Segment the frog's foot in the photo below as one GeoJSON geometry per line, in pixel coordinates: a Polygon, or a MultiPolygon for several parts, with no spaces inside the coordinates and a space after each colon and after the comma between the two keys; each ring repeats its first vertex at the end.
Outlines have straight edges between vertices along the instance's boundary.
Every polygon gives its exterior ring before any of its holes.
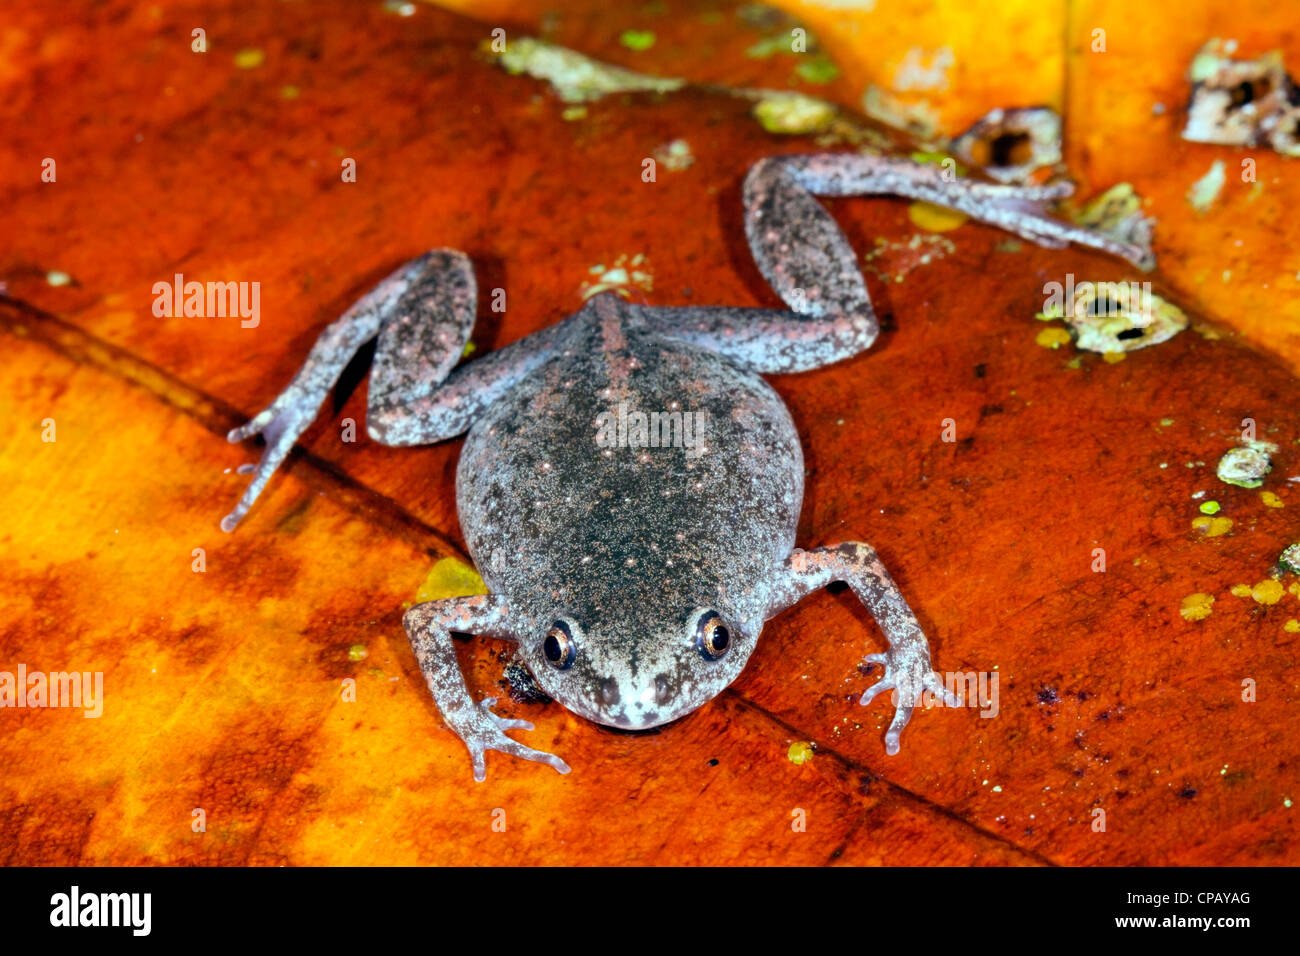
{"type": "Polygon", "coordinates": [[[883,678],[863,692],[859,703],[865,706],[885,690],[895,690],[895,714],[885,735],[886,753],[893,756],[899,752],[901,733],[908,723],[914,708],[922,703],[924,691],[931,691],[949,707],[960,707],[960,702],[952,692],[945,687],[941,676],[931,669],[928,652],[918,653],[913,647],[891,647],[888,652],[865,655],[866,662],[883,664],[885,671],[883,678]]]}
{"type": "Polygon", "coordinates": [[[222,530],[230,533],[247,513],[275,471],[284,460],[298,438],[311,423],[325,395],[315,400],[299,393],[292,385],[268,407],[244,425],[231,430],[227,435],[227,441],[237,443],[261,433],[265,437],[266,448],[257,466],[241,466],[237,471],[241,474],[253,473],[253,478],[232,512],[220,521],[222,530]]]}
{"type": "Polygon", "coordinates": [[[466,745],[472,758],[474,778],[479,782],[484,781],[486,775],[485,752],[492,749],[518,758],[547,764],[562,774],[570,773],[570,767],[557,756],[530,748],[506,735],[504,731],[514,729],[533,730],[533,724],[525,720],[505,718],[495,714],[490,709],[496,702],[496,698],[485,698],[463,718],[451,723],[453,729],[466,745]]]}

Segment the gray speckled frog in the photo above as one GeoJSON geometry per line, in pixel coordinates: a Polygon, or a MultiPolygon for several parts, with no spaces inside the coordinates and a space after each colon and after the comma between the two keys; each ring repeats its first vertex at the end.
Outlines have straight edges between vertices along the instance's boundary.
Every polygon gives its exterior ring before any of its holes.
{"type": "Polygon", "coordinates": [[[1046,216],[1041,205],[1070,191],[1067,183],[1027,188],[948,179],[939,167],[892,158],[831,154],[765,159],[752,167],[744,187],[746,235],[760,270],[792,311],[743,308],[638,306],[602,293],[565,321],[457,367],[474,321],[476,296],[472,265],[460,251],[435,250],[397,270],[324,331],[295,380],[267,409],[228,436],[234,442],[262,432],[268,447],[242,500],[221,526],[232,531],[310,421],[355,351],[378,334],[368,396],[368,432],[374,440],[396,447],[436,442],[468,432],[457,472],[457,507],[469,550],[491,594],[419,604],[405,614],[404,626],[441,714],[470,750],[476,780],[484,780],[487,749],[568,769],[564,762],[505,735],[532,725],[493,714],[491,698],[475,704],[464,682],[450,635],[460,631],[513,641],[543,691],[571,710],[609,726],[642,730],[674,720],[705,704],[739,676],[769,618],[829,582],[846,581],[883,630],[889,649],[866,658],[884,665],[884,677],[861,695],[863,705],[888,688],[898,692],[885,750],[893,755],[922,689],[945,693],[931,666],[928,642],[907,603],[870,546],[856,542],[804,551],[793,547],[803,491],[803,459],[788,409],[759,373],[806,371],[856,354],[871,346],[879,328],[851,247],[815,195],[894,194],[946,205],[1049,246],[1079,241],[1145,264],[1145,251],[1046,216]]]}

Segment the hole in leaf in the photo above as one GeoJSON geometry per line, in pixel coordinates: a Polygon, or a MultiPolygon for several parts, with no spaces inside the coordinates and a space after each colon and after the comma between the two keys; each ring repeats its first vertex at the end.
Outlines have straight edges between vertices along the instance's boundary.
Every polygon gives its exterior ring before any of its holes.
{"type": "Polygon", "coordinates": [[[1025,165],[1031,161],[1033,156],[1032,141],[1027,133],[1017,132],[1005,132],[992,139],[989,145],[991,156],[991,165],[1001,167],[1025,165]]]}

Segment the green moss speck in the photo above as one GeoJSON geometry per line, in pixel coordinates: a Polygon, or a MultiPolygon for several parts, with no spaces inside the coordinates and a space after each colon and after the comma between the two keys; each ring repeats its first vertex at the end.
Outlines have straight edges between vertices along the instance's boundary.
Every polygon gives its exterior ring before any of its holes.
{"type": "Polygon", "coordinates": [[[656,35],[653,31],[628,29],[620,35],[620,43],[625,47],[634,51],[643,51],[652,48],[656,41],[656,35]]]}
{"type": "Polygon", "coordinates": [[[839,73],[838,67],[823,53],[810,56],[796,67],[796,74],[806,82],[816,84],[826,84],[838,77],[839,73]]]}

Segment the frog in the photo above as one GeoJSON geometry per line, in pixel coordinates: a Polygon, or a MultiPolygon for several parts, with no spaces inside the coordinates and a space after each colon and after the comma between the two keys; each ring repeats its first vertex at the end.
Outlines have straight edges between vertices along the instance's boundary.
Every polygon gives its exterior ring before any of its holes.
{"type": "Polygon", "coordinates": [[[630,732],[662,727],[702,707],[738,680],[767,622],[814,591],[842,581],[868,610],[885,638],[885,650],[864,655],[867,674],[880,665],[881,677],[859,695],[863,706],[890,689],[894,711],[883,738],[887,755],[899,754],[901,734],[921,702],[960,703],[932,666],[930,644],[907,600],[871,545],[854,540],[804,549],[795,546],[806,476],[799,434],[785,403],[763,375],[811,370],[859,355],[876,341],[880,325],[851,245],[819,197],[881,195],[928,201],[1052,248],[1080,242],[1149,269],[1149,251],[1050,215],[1050,204],[1070,193],[1070,181],[1011,186],[947,175],[939,165],[858,153],[816,153],[765,157],[750,167],[741,189],[745,237],[760,272],[786,308],[652,305],[601,291],[564,320],[481,356],[465,358],[478,304],[471,258],[456,249],[436,248],[395,269],[320,334],[295,378],[263,411],[227,435],[232,443],[261,435],[267,444],[248,486],[221,528],[231,532],[248,511],[362,346],[377,338],[368,384],[366,428],[370,439],[387,446],[412,447],[464,437],[454,481],[457,512],[466,547],[488,593],[417,603],[403,613],[404,631],[439,713],[469,751],[474,780],[484,781],[489,750],[570,772],[559,756],[527,746],[507,731],[532,731],[533,723],[496,714],[496,698],[474,699],[459,666],[453,633],[509,642],[543,694],[592,722],[630,732]]]}

